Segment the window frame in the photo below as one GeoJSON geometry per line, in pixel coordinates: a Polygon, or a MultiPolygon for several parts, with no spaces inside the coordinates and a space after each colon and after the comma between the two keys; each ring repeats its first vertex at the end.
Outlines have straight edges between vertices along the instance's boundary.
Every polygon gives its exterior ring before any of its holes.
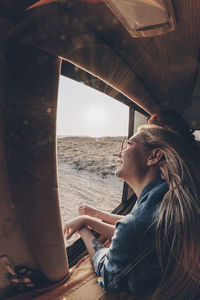
{"type": "MultiPolygon", "coordinates": [[[[114,89],[101,80],[81,69],[68,62],[63,60],[61,70],[61,75],[68,77],[79,82],[83,82],[84,77],[84,83],[88,86],[104,93],[110,96],[114,99],[119,101],[129,107],[129,111],[128,132],[128,137],[132,136],[136,130],[135,121],[138,113],[146,117],[148,116],[148,113],[132,101],[125,96],[114,89]]],[[[135,194],[125,181],[123,184],[123,188],[121,202],[111,213],[117,214],[121,214],[125,215],[131,210],[135,203],[137,198],[135,194]]],[[[70,267],[74,266],[79,260],[87,254],[85,246],[81,238],[80,238],[71,245],[66,248],[68,258],[69,266],[70,267]]],[[[95,233],[96,236],[101,239],[102,243],[104,241],[99,234],[95,233]]]]}
{"type": "MultiPolygon", "coordinates": [[[[123,184],[123,188],[121,202],[112,212],[112,213],[125,215],[129,212],[130,212],[134,205],[137,199],[136,195],[133,191],[131,187],[125,182],[123,184]]],[[[69,266],[70,267],[74,266],[79,260],[87,254],[86,248],[81,238],[77,240],[71,245],[66,248],[68,258],[69,266]]],[[[130,106],[129,108],[128,137],[131,137],[137,129],[136,126],[136,116],[140,118],[139,114],[143,117],[141,118],[141,122],[137,120],[137,125],[139,125],[144,124],[144,115],[140,113],[130,106]]],[[[95,233],[95,236],[101,240],[101,242],[105,242],[107,240],[100,236],[100,234],[95,233]]]]}

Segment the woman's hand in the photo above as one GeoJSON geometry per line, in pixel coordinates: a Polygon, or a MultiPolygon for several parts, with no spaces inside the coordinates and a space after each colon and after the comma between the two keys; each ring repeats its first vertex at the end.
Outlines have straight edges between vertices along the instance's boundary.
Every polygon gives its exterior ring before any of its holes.
{"type": "Polygon", "coordinates": [[[84,225],[84,217],[82,216],[78,216],[80,217],[77,217],[71,220],[65,224],[64,230],[64,234],[67,240],[71,238],[72,235],[81,229],[84,225]]]}
{"type": "Polygon", "coordinates": [[[109,224],[115,225],[116,222],[124,217],[124,216],[106,212],[95,208],[86,204],[81,204],[79,207],[79,215],[91,216],[91,217],[99,219],[104,221],[108,223],[109,224]]]}
{"type": "Polygon", "coordinates": [[[93,207],[86,204],[81,204],[79,207],[79,215],[88,215],[94,217],[96,217],[96,214],[97,210],[93,207]]]}

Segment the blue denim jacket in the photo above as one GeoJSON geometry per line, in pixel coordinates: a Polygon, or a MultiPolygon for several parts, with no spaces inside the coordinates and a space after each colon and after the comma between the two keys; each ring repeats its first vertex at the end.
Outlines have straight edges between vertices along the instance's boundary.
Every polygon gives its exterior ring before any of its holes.
{"type": "Polygon", "coordinates": [[[141,295],[142,292],[148,293],[155,289],[160,280],[160,268],[157,257],[155,246],[155,231],[154,214],[161,202],[168,189],[168,184],[159,177],[155,177],[142,191],[136,202],[134,207],[131,212],[122,219],[116,223],[116,229],[109,248],[103,248],[97,251],[92,259],[95,271],[99,282],[103,289],[115,291],[130,291],[135,295],[141,295]]]}

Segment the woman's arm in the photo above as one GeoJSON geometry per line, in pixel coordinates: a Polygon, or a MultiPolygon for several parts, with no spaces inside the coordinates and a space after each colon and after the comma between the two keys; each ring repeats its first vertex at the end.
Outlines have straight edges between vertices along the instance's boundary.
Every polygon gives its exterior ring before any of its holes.
{"type": "Polygon", "coordinates": [[[79,232],[84,243],[88,251],[88,253],[91,259],[92,259],[95,253],[102,248],[105,248],[95,237],[92,233],[88,228],[84,226],[79,231],[79,232]]]}
{"type": "Polygon", "coordinates": [[[87,205],[84,204],[79,207],[79,215],[88,215],[92,217],[100,219],[110,224],[115,225],[116,222],[124,217],[124,216],[105,212],[94,208],[94,207],[87,205]]]}
{"type": "MultiPolygon", "coordinates": [[[[128,281],[123,272],[129,268],[129,264],[133,263],[134,266],[138,255],[140,257],[137,251],[138,247],[135,246],[135,232],[138,233],[138,228],[136,229],[134,225],[135,223],[135,218],[131,216],[125,218],[119,223],[116,228],[109,248],[105,247],[95,238],[88,228],[83,227],[79,232],[83,240],[88,251],[89,255],[92,260],[95,272],[100,281],[98,281],[103,289],[113,291],[115,292],[127,290],[128,288],[128,281]]],[[[143,256],[142,252],[141,256],[143,256]]]]}
{"type": "Polygon", "coordinates": [[[101,234],[110,239],[111,239],[113,235],[115,230],[115,226],[110,224],[105,223],[94,218],[90,216],[83,215],[75,218],[71,220],[67,223],[66,224],[64,228],[64,233],[66,237],[66,239],[69,239],[75,232],[80,231],[80,229],[84,226],[88,226],[97,232],[101,234]]]}

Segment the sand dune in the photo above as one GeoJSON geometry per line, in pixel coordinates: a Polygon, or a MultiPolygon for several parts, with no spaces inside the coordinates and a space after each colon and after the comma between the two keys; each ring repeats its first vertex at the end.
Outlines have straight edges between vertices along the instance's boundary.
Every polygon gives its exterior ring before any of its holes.
{"type": "Polygon", "coordinates": [[[99,175],[104,178],[110,175],[114,175],[116,167],[117,155],[120,149],[122,137],[103,137],[99,138],[87,137],[80,137],[70,137],[60,138],[57,140],[58,158],[59,162],[64,162],[71,166],[78,171],[87,171],[99,175]]]}

